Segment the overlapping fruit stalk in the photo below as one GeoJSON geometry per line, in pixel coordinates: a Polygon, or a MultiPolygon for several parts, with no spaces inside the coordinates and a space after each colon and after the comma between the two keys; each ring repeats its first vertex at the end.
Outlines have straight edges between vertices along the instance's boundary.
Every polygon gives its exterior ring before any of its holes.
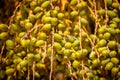
{"type": "Polygon", "coordinates": [[[0,65],[1,63],[0,70],[0,79],[6,79],[10,80],[19,79],[35,80],[37,79],[54,80],[58,79],[63,80],[69,79],[74,80],[74,79],[81,80],[85,80],[89,79],[96,80],[101,80],[114,79],[112,80],[120,79],[120,59],[119,61],[120,55],[120,47],[119,43],[120,27],[120,6],[118,0],[87,0],[89,1],[81,0],[22,0],[18,5],[13,13],[13,15],[10,20],[9,25],[4,24],[0,24],[0,65]]]}

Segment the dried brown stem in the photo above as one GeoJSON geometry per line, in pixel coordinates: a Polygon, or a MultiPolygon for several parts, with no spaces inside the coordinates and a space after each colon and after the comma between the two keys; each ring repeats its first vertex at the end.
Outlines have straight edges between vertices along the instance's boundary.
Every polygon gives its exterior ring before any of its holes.
{"type": "Polygon", "coordinates": [[[68,58],[68,63],[67,64],[70,71],[71,80],[74,80],[72,71],[71,67],[71,63],[69,59],[68,58]]]}
{"type": "Polygon", "coordinates": [[[51,59],[51,67],[50,72],[50,76],[49,80],[52,80],[53,68],[54,55],[54,47],[53,49],[54,41],[54,26],[52,29],[52,46],[51,59]]]}
{"type": "Polygon", "coordinates": [[[86,33],[87,37],[91,44],[96,53],[97,53],[99,59],[100,56],[98,51],[97,50],[97,49],[94,44],[92,40],[86,31],[86,28],[84,26],[82,30],[86,33]]]}
{"type": "Polygon", "coordinates": [[[44,63],[44,61],[47,55],[46,52],[47,46],[47,42],[45,42],[44,49],[44,55],[42,59],[42,63],[44,63]]]}
{"type": "Polygon", "coordinates": [[[2,47],[0,55],[0,60],[2,57],[2,56],[5,46],[5,42],[2,47]]]}
{"type": "Polygon", "coordinates": [[[11,25],[16,14],[16,13],[22,2],[19,2],[14,11],[12,17],[11,15],[10,20],[8,30],[11,28],[11,25]]]}
{"type": "MultiPolygon", "coordinates": [[[[88,6],[89,11],[90,11],[94,18],[95,20],[96,18],[96,17],[92,9],[88,6]]],[[[96,23],[98,24],[98,27],[101,27],[100,23],[99,23],[97,19],[96,23]]]]}
{"type": "Polygon", "coordinates": [[[33,80],[35,80],[35,60],[33,63],[32,71],[33,69],[33,80]]]}
{"type": "Polygon", "coordinates": [[[107,26],[107,22],[109,21],[109,18],[107,14],[108,14],[108,12],[106,0],[104,0],[105,6],[105,15],[106,21],[105,25],[107,26]]]}
{"type": "Polygon", "coordinates": [[[30,80],[30,69],[28,64],[28,72],[27,76],[28,80],[30,80]]]}

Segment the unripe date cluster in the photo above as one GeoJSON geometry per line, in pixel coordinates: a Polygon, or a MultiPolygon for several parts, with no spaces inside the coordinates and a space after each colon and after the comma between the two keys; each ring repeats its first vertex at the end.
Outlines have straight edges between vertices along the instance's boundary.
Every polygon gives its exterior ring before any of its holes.
{"type": "Polygon", "coordinates": [[[54,80],[70,80],[68,79],[77,80],[119,80],[120,78],[120,14],[119,16],[120,10],[120,6],[119,1],[115,0],[108,0],[104,1],[98,0],[94,2],[90,0],[33,0],[23,0],[15,13],[13,17],[13,21],[9,25],[5,24],[0,24],[0,80],[22,80],[20,79],[27,80],[49,80],[47,79],[54,80]]]}

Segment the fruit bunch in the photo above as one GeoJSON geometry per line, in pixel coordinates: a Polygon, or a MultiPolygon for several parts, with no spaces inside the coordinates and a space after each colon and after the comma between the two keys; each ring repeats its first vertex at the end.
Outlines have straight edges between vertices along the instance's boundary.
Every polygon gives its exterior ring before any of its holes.
{"type": "Polygon", "coordinates": [[[12,15],[8,24],[1,23],[0,26],[0,80],[39,80],[37,79],[44,80],[83,80],[120,80],[120,13],[120,5],[118,0],[23,0],[18,3],[12,15]]]}

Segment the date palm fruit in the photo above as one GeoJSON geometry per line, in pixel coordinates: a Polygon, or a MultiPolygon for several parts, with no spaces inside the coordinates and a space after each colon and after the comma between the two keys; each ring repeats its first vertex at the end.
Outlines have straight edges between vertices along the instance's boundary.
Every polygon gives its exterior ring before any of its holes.
{"type": "Polygon", "coordinates": [[[116,17],[111,20],[117,23],[119,23],[120,22],[120,18],[116,17]]]}
{"type": "Polygon", "coordinates": [[[9,49],[13,49],[15,45],[13,40],[7,40],[6,43],[6,48],[9,49]]]}
{"type": "Polygon", "coordinates": [[[109,26],[112,28],[117,28],[117,24],[115,23],[111,23],[109,26]]]}
{"type": "Polygon", "coordinates": [[[109,40],[111,36],[112,35],[108,32],[105,32],[103,36],[103,37],[105,40],[109,40]]]}
{"type": "Polygon", "coordinates": [[[6,69],[5,73],[8,75],[13,75],[14,71],[14,68],[9,68],[7,69],[6,69]]]}
{"type": "Polygon", "coordinates": [[[46,43],[45,42],[44,40],[38,40],[37,42],[36,40],[35,46],[38,47],[42,46],[46,43]]]}
{"type": "Polygon", "coordinates": [[[82,59],[84,56],[83,52],[80,50],[81,51],[77,51],[73,54],[75,54],[77,59],[82,59]]]}
{"type": "Polygon", "coordinates": [[[112,69],[114,65],[112,62],[108,62],[105,67],[105,71],[106,69],[107,71],[112,69]]]}
{"type": "Polygon", "coordinates": [[[108,58],[106,59],[101,61],[101,65],[104,67],[109,61],[110,63],[110,58],[108,58]]]}
{"type": "Polygon", "coordinates": [[[19,64],[22,60],[21,58],[17,58],[13,60],[14,65],[15,64],[19,64]]]}
{"type": "Polygon", "coordinates": [[[73,43],[75,40],[73,36],[71,36],[67,35],[67,40],[66,41],[73,43]]]}
{"type": "Polygon", "coordinates": [[[102,47],[106,46],[107,42],[105,39],[101,39],[98,43],[99,48],[100,47],[102,47]]]}
{"type": "Polygon", "coordinates": [[[71,56],[70,54],[70,59],[73,60],[75,60],[77,56],[76,56],[75,52],[72,52],[71,56]]]}
{"type": "Polygon", "coordinates": [[[40,62],[39,61],[36,65],[36,68],[40,69],[45,68],[45,64],[44,64],[40,62]]]}
{"type": "Polygon", "coordinates": [[[7,38],[8,34],[7,32],[4,32],[0,33],[0,39],[2,39],[3,40],[7,38]]]}
{"type": "Polygon", "coordinates": [[[107,27],[103,26],[102,27],[98,29],[98,33],[104,34],[102,33],[106,32],[106,28],[107,27]]]}
{"type": "Polygon", "coordinates": [[[116,34],[116,30],[113,28],[109,28],[107,29],[110,34],[111,32],[111,35],[115,35],[116,34]]]}
{"type": "Polygon", "coordinates": [[[14,54],[14,50],[10,50],[7,55],[10,57],[12,57],[14,54]]]}
{"type": "Polygon", "coordinates": [[[46,33],[42,32],[39,33],[41,34],[38,34],[39,39],[42,40],[46,40],[47,38],[47,37],[46,33]]]}
{"type": "Polygon", "coordinates": [[[45,9],[46,8],[50,5],[50,1],[46,1],[42,3],[41,6],[41,7],[45,9]]]}
{"type": "Polygon", "coordinates": [[[113,50],[114,51],[110,51],[109,56],[111,57],[115,57],[117,54],[117,52],[113,50]]]}
{"type": "Polygon", "coordinates": [[[72,45],[72,47],[74,47],[79,46],[80,42],[79,40],[75,40],[72,45]]]}
{"type": "Polygon", "coordinates": [[[114,3],[116,2],[112,3],[112,7],[117,8],[119,7],[119,3],[114,3]]]}
{"type": "Polygon", "coordinates": [[[29,59],[33,60],[34,58],[34,54],[32,53],[27,53],[27,59],[29,59]]]}
{"type": "Polygon", "coordinates": [[[108,80],[106,78],[102,77],[101,76],[99,80],[108,80]]]}
{"type": "Polygon", "coordinates": [[[0,70],[0,79],[6,78],[5,77],[5,71],[4,70],[0,70]]]}
{"type": "Polygon", "coordinates": [[[18,27],[14,24],[12,24],[10,30],[10,34],[12,35],[16,33],[17,31],[18,33],[18,27]]]}
{"type": "Polygon", "coordinates": [[[40,13],[36,13],[35,16],[36,21],[37,20],[41,18],[43,13],[41,11],[40,13]]]}
{"type": "Polygon", "coordinates": [[[41,55],[38,53],[39,54],[35,54],[34,57],[36,61],[39,61],[41,59],[41,55]]]}
{"type": "Polygon", "coordinates": [[[35,16],[34,14],[30,14],[28,17],[28,18],[32,24],[33,23],[36,21],[35,16]]]}
{"type": "Polygon", "coordinates": [[[112,57],[111,60],[111,62],[117,65],[118,63],[119,65],[119,59],[115,57],[112,57]]]}
{"type": "Polygon", "coordinates": [[[76,5],[77,4],[77,0],[71,0],[70,3],[72,6],[76,5]]]}
{"type": "Polygon", "coordinates": [[[73,18],[77,16],[78,16],[78,12],[76,11],[72,11],[70,14],[71,18],[73,18]]]}
{"type": "Polygon", "coordinates": [[[111,19],[112,18],[116,17],[116,13],[114,11],[108,10],[108,15],[111,19]]]}
{"type": "Polygon", "coordinates": [[[44,23],[51,23],[52,18],[50,17],[45,17],[43,20],[44,23]]]}
{"type": "Polygon", "coordinates": [[[65,47],[66,49],[70,49],[72,47],[72,43],[70,42],[66,42],[65,47]]]}
{"type": "Polygon", "coordinates": [[[55,26],[58,24],[58,19],[56,18],[52,18],[51,23],[54,27],[55,26]]]}
{"type": "Polygon", "coordinates": [[[97,49],[99,50],[98,51],[101,53],[102,51],[107,49],[107,47],[101,47],[97,49]]]}
{"type": "Polygon", "coordinates": [[[22,39],[20,42],[23,48],[24,47],[25,47],[29,46],[30,42],[30,40],[28,39],[22,39]]]}
{"type": "Polygon", "coordinates": [[[26,23],[25,26],[26,30],[30,30],[33,26],[33,24],[31,23],[26,23]]]}
{"type": "Polygon", "coordinates": [[[99,59],[96,59],[92,60],[92,67],[95,68],[99,66],[100,64],[100,60],[99,59]]]}
{"type": "Polygon", "coordinates": [[[65,29],[65,25],[61,23],[59,23],[57,27],[58,27],[59,30],[64,31],[65,29]]]}
{"type": "Polygon", "coordinates": [[[33,9],[37,6],[37,2],[36,1],[32,1],[30,4],[31,9],[33,9]]]}
{"type": "Polygon", "coordinates": [[[58,11],[54,9],[51,13],[52,17],[57,17],[57,15],[58,11]]]}
{"type": "Polygon", "coordinates": [[[88,26],[88,21],[84,18],[81,18],[81,24],[86,26],[87,24],[88,26]]]}
{"type": "Polygon", "coordinates": [[[109,41],[108,43],[108,47],[111,49],[115,49],[117,45],[116,41],[109,41]]]}
{"type": "Polygon", "coordinates": [[[109,50],[103,50],[101,54],[103,55],[101,56],[108,57],[110,52],[109,50]]]}
{"type": "Polygon", "coordinates": [[[76,60],[74,60],[72,64],[73,67],[77,69],[80,65],[80,62],[76,60]]]}
{"type": "Polygon", "coordinates": [[[56,42],[61,42],[62,38],[63,39],[61,35],[57,33],[54,33],[54,38],[56,42]]]}
{"type": "Polygon", "coordinates": [[[41,30],[46,32],[50,32],[52,28],[51,24],[44,24],[41,30]]]}
{"type": "Polygon", "coordinates": [[[6,31],[8,29],[8,25],[4,24],[0,24],[0,31],[6,31]]]}
{"type": "Polygon", "coordinates": [[[85,1],[81,1],[83,2],[77,4],[77,8],[80,9],[82,9],[87,6],[87,3],[85,1]]]}
{"type": "Polygon", "coordinates": [[[82,49],[82,51],[83,57],[87,56],[88,52],[88,50],[86,49],[82,49]]]}
{"type": "Polygon", "coordinates": [[[119,71],[119,68],[115,67],[113,67],[111,71],[111,73],[114,77],[119,71]]]}
{"type": "Polygon", "coordinates": [[[57,15],[58,19],[63,19],[64,17],[64,13],[58,13],[57,15]]]}
{"type": "Polygon", "coordinates": [[[94,51],[92,51],[89,55],[90,60],[91,59],[95,59],[97,56],[96,52],[94,51]]]}
{"type": "Polygon", "coordinates": [[[103,16],[105,13],[105,9],[100,9],[98,13],[99,13],[99,15],[103,16]]]}
{"type": "Polygon", "coordinates": [[[22,68],[27,66],[28,64],[28,60],[22,60],[19,64],[21,68],[22,66],[22,68]]]}
{"type": "Polygon", "coordinates": [[[37,6],[34,8],[34,13],[37,13],[41,11],[41,7],[37,6]]]}
{"type": "Polygon", "coordinates": [[[37,72],[35,72],[35,77],[40,78],[40,74],[37,72]]]}
{"type": "Polygon", "coordinates": [[[55,41],[54,46],[55,50],[59,51],[60,49],[61,51],[62,47],[60,43],[56,42],[55,41]]]}
{"type": "Polygon", "coordinates": [[[71,54],[71,50],[67,49],[64,50],[64,55],[69,57],[71,54]]]}

